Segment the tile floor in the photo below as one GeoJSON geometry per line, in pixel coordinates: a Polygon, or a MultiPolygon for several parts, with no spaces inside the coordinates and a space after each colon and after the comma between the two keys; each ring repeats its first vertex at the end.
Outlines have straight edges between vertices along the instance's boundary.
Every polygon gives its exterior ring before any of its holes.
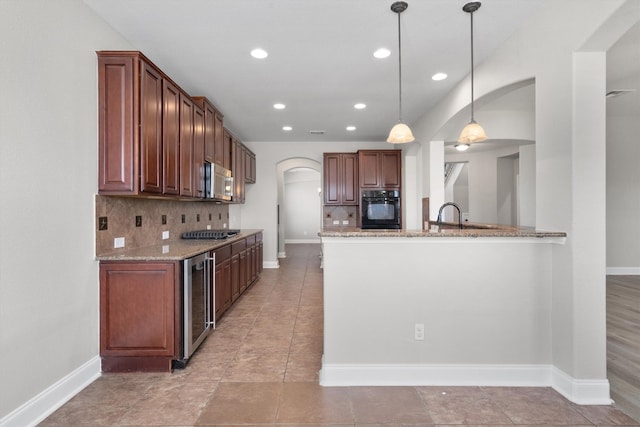
{"type": "Polygon", "coordinates": [[[640,425],[612,406],[580,406],[572,404],[550,388],[418,387],[356,387],[328,388],[317,385],[322,349],[322,271],[319,267],[319,245],[299,244],[287,246],[287,255],[278,270],[264,270],[260,278],[238,301],[196,353],[185,370],[167,374],[105,374],[42,422],[41,426],[153,426],[278,425],[287,426],[314,425],[351,426],[498,425],[640,425]]]}

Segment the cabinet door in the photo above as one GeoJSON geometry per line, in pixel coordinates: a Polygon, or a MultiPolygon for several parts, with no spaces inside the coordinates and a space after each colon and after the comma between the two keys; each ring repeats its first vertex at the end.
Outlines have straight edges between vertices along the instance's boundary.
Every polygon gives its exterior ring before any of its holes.
{"type": "Polygon", "coordinates": [[[222,315],[231,305],[231,259],[227,259],[216,264],[215,271],[215,303],[213,304],[215,308],[215,318],[219,319],[222,315]]]}
{"type": "Polygon", "coordinates": [[[246,249],[239,253],[239,293],[243,293],[247,286],[248,272],[248,268],[247,270],[248,264],[247,251],[246,249]]]}
{"type": "Polygon", "coordinates": [[[180,165],[179,169],[180,181],[180,195],[190,197],[194,196],[194,111],[194,105],[192,101],[187,95],[180,93],[180,136],[179,140],[180,156],[180,165]]]}
{"type": "MultiPolygon", "coordinates": [[[[224,162],[223,166],[227,169],[231,170],[233,169],[232,158],[232,137],[227,131],[223,131],[223,148],[224,162]]],[[[222,129],[222,118],[220,118],[220,126],[222,129]]]]}
{"type": "Polygon", "coordinates": [[[379,153],[375,151],[358,151],[359,183],[359,188],[381,188],[379,153]]]}
{"type": "Polygon", "coordinates": [[[208,103],[204,102],[202,105],[205,111],[205,159],[207,162],[214,163],[215,161],[216,126],[216,122],[215,111],[208,103]]]}
{"type": "Polygon", "coordinates": [[[323,162],[324,178],[323,176],[324,186],[324,203],[329,205],[333,204],[337,205],[341,204],[341,190],[340,157],[339,153],[325,153],[323,162]]]}
{"type": "Polygon", "coordinates": [[[179,173],[180,165],[180,92],[175,86],[166,80],[163,80],[163,162],[164,166],[163,189],[164,194],[178,195],[180,192],[180,177],[179,173]]]}
{"type": "Polygon", "coordinates": [[[246,149],[242,143],[234,138],[232,148],[232,162],[233,164],[232,175],[234,179],[234,193],[232,199],[233,203],[244,203],[244,177],[245,155],[246,149]]]}
{"type": "Polygon", "coordinates": [[[214,284],[215,284],[214,301],[212,305],[213,309],[213,315],[216,320],[220,318],[224,311],[224,289],[225,291],[224,282],[224,271],[222,263],[216,263],[215,267],[214,284]]]}
{"type": "Polygon", "coordinates": [[[194,177],[194,196],[201,198],[204,197],[205,185],[205,175],[204,171],[205,153],[205,114],[203,110],[197,106],[194,106],[193,137],[194,151],[193,149],[194,156],[193,165],[194,177]]]}
{"type": "Polygon", "coordinates": [[[255,177],[256,173],[255,170],[256,164],[255,159],[255,155],[252,151],[247,148],[245,151],[245,183],[255,183],[256,181],[255,177]]]}
{"type": "MultiPolygon", "coordinates": [[[[214,162],[219,165],[228,168],[230,167],[225,166],[225,145],[223,127],[223,116],[218,112],[214,110],[214,124],[215,128],[214,147],[214,162]]],[[[229,152],[226,156],[227,157],[231,156],[229,152]]]]}
{"type": "Polygon", "coordinates": [[[401,156],[399,151],[395,150],[393,151],[384,151],[380,153],[381,167],[381,188],[385,189],[394,188],[401,188],[401,156]]]}
{"type": "Polygon", "coordinates": [[[161,193],[163,180],[162,163],[163,156],[162,147],[162,78],[159,72],[141,59],[140,80],[140,192],[155,193],[161,193]]]}
{"type": "Polygon", "coordinates": [[[341,185],[341,197],[343,205],[358,205],[360,201],[359,198],[359,188],[358,181],[359,177],[358,172],[358,158],[356,153],[343,153],[341,157],[342,180],[341,185]]]}
{"type": "Polygon", "coordinates": [[[178,356],[177,342],[179,319],[179,303],[180,299],[179,282],[176,277],[177,266],[173,263],[100,263],[100,352],[102,357],[115,356],[161,356],[174,357],[178,356]]]}
{"type": "Polygon", "coordinates": [[[231,297],[231,302],[235,301],[235,299],[239,296],[240,292],[240,253],[232,255],[231,260],[231,292],[230,291],[231,297]]]}

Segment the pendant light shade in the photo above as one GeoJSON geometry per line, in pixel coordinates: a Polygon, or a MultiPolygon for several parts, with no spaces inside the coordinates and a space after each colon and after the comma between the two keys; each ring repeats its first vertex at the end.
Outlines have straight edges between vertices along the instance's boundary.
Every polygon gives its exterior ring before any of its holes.
{"type": "Polygon", "coordinates": [[[391,10],[398,14],[398,42],[399,80],[399,118],[398,122],[391,130],[388,137],[387,142],[395,144],[404,143],[408,143],[414,141],[415,139],[410,129],[402,120],[402,78],[401,55],[401,40],[400,19],[400,15],[409,5],[403,1],[399,1],[391,4],[391,10]]]}
{"type": "Polygon", "coordinates": [[[413,142],[415,139],[410,128],[404,123],[400,122],[395,125],[391,130],[388,137],[387,142],[394,143],[406,143],[413,142]]]}
{"type": "Polygon", "coordinates": [[[454,147],[460,151],[466,150],[470,144],[477,142],[485,141],[487,136],[483,128],[479,124],[475,122],[474,115],[474,62],[473,25],[473,13],[479,9],[482,3],[478,2],[469,2],[462,7],[463,11],[470,14],[470,28],[471,50],[471,119],[468,125],[463,128],[458,141],[459,143],[454,147]]]}

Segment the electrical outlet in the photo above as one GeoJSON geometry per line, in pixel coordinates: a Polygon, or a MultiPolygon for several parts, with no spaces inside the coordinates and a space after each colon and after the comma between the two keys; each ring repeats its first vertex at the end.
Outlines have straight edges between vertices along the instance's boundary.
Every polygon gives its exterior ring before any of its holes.
{"type": "Polygon", "coordinates": [[[169,239],[170,233],[169,235],[169,231],[163,231],[162,234],[162,239],[164,240],[169,239]]]}
{"type": "Polygon", "coordinates": [[[117,237],[119,238],[114,238],[114,248],[123,248],[125,245],[125,238],[123,237],[117,237]]]}
{"type": "Polygon", "coordinates": [[[138,215],[139,216],[135,216],[135,226],[137,227],[141,227],[142,225],[142,216],[138,215]]]}
{"type": "Polygon", "coordinates": [[[108,228],[108,218],[106,217],[99,217],[99,225],[98,229],[102,231],[103,230],[107,230],[108,228]]]}
{"type": "Polygon", "coordinates": [[[415,340],[424,340],[424,324],[420,323],[416,323],[414,327],[414,336],[415,340]]]}
{"type": "Polygon", "coordinates": [[[166,225],[167,223],[167,217],[164,213],[161,217],[161,221],[162,225],[166,225]]]}
{"type": "Polygon", "coordinates": [[[211,230],[212,228],[212,227],[210,224],[206,226],[207,231],[208,230],[211,230]]]}
{"type": "Polygon", "coordinates": [[[338,220],[333,220],[333,225],[339,225],[340,223],[340,221],[338,220]]]}

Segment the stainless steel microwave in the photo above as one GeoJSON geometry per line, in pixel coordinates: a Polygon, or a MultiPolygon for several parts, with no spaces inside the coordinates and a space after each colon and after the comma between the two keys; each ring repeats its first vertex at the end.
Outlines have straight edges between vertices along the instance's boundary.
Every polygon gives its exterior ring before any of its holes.
{"type": "Polygon", "coordinates": [[[230,170],[214,163],[205,162],[205,198],[219,200],[230,201],[233,195],[233,178],[230,170]]]}

